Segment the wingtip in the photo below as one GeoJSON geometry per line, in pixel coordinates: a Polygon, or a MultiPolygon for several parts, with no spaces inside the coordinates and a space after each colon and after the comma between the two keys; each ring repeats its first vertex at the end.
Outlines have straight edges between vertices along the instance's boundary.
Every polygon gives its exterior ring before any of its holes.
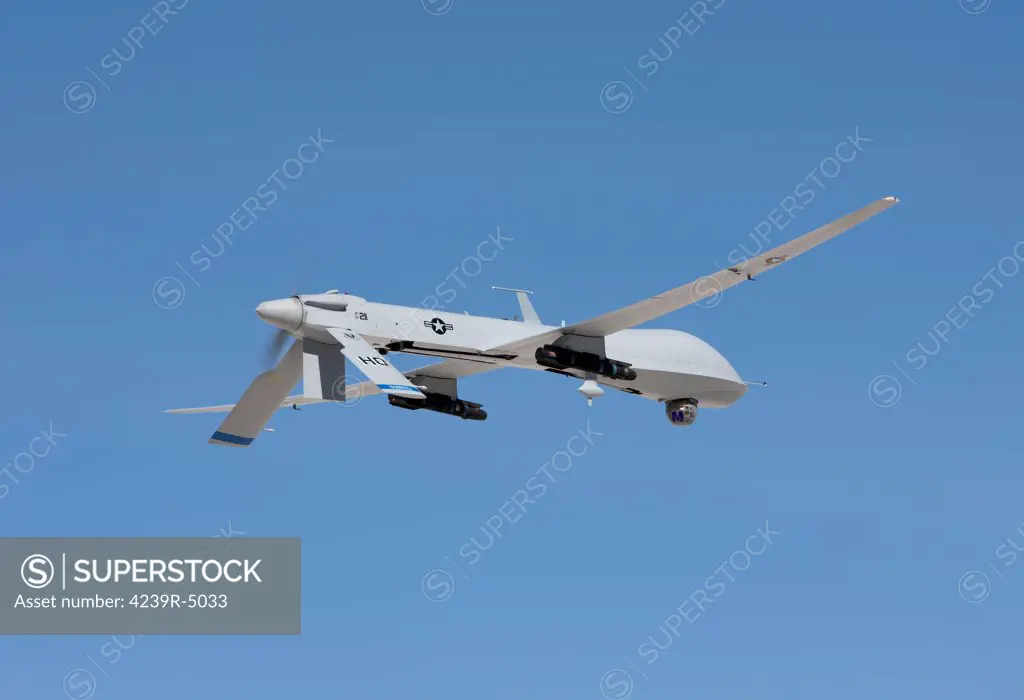
{"type": "Polygon", "coordinates": [[[209,444],[215,444],[236,447],[248,447],[254,442],[255,438],[240,436],[227,433],[218,430],[212,435],[208,441],[209,444]]]}
{"type": "Polygon", "coordinates": [[[215,445],[230,447],[235,448],[247,448],[249,445],[243,445],[212,439],[208,439],[208,444],[215,445]]]}
{"type": "Polygon", "coordinates": [[[883,201],[893,204],[896,204],[900,202],[899,198],[895,196],[888,196],[883,198],[883,201]]]}

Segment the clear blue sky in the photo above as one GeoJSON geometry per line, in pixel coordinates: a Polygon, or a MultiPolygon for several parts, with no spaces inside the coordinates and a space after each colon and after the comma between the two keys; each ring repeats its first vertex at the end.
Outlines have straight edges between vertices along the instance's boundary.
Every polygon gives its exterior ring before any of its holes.
{"type": "MultiPolygon", "coordinates": [[[[983,279],[1022,238],[1020,4],[942,1],[762,4],[729,0],[698,26],[681,2],[440,2],[385,3],[189,3],[161,24],[144,1],[57,5],[14,0],[0,28],[3,237],[0,371],[5,392],[0,447],[5,465],[51,425],[64,436],[0,498],[0,532],[7,536],[207,536],[231,526],[248,536],[295,535],[304,538],[304,634],[289,638],[142,638],[102,672],[90,665],[109,637],[3,638],[3,697],[60,699],[66,673],[92,668],[97,699],[313,697],[602,700],[601,677],[619,667],[633,677],[632,698],[957,698],[1019,691],[1024,561],[1008,567],[995,551],[1020,526],[1020,356],[1024,279],[1011,264],[983,279]],[[491,412],[485,424],[392,409],[381,398],[281,414],[252,450],[208,446],[219,416],[164,416],[163,408],[236,401],[256,371],[270,330],[252,311],[261,300],[337,288],[387,303],[418,304],[498,226],[511,243],[458,291],[453,311],[512,316],[516,303],[490,285],[528,288],[544,321],[582,320],[714,271],[858,127],[863,146],[783,231],[770,234],[779,243],[891,193],[903,204],[802,259],[728,293],[714,309],[688,308],[651,325],[692,331],[722,351],[745,378],[769,381],[727,411],[704,411],[693,429],[671,428],[659,404],[609,393],[588,410],[573,381],[538,373],[499,373],[465,380],[461,393],[491,412]],[[502,506],[589,420],[600,436],[475,564],[458,552],[502,506]],[[189,259],[214,233],[317,130],[333,142],[203,271],[189,259]],[[725,590],[648,665],[650,638],[669,644],[659,628],[713,574],[725,590]],[[765,523],[783,534],[732,581],[714,572],[765,523]],[[965,295],[980,306],[936,350],[934,328],[965,295]],[[991,597],[971,605],[957,593],[960,576],[976,568],[991,577],[991,597]],[[456,586],[446,603],[427,601],[421,583],[431,569],[447,569],[456,586]],[[153,287],[163,277],[179,277],[186,297],[172,310],[154,304],[153,287]],[[122,41],[144,18],[155,30],[132,55],[122,41]],[[932,351],[924,367],[906,356],[918,343],[932,351]]],[[[612,674],[604,690],[622,700],[626,681],[612,674]]]]}

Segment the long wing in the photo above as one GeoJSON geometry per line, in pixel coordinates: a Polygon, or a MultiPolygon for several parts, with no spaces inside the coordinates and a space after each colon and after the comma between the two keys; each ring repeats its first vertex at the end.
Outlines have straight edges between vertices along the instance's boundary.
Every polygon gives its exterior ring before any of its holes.
{"type": "Polygon", "coordinates": [[[411,379],[426,377],[442,379],[457,379],[500,369],[504,366],[491,361],[485,361],[454,359],[450,359],[406,372],[405,376],[411,379]]]}
{"type": "MultiPolygon", "coordinates": [[[[221,405],[189,408],[171,409],[165,410],[164,413],[178,414],[228,413],[232,410],[237,404],[225,404],[221,405]]],[[[302,395],[292,395],[284,398],[274,410],[320,403],[330,403],[332,399],[308,398],[302,395]]],[[[346,395],[345,400],[353,399],[371,393],[380,393],[372,382],[364,382],[359,384],[346,386],[346,395]]]]}
{"type": "Polygon", "coordinates": [[[240,447],[247,447],[258,437],[269,419],[279,406],[282,400],[297,383],[301,375],[302,361],[301,342],[296,342],[274,368],[257,376],[211,437],[209,443],[240,447]]]}
{"type": "Polygon", "coordinates": [[[633,327],[715,295],[789,261],[897,204],[899,200],[895,197],[885,197],[861,209],[784,244],[734,266],[628,306],[591,319],[493,349],[519,354],[523,349],[551,342],[564,335],[600,337],[633,327]]]}
{"type": "MultiPolygon", "coordinates": [[[[412,381],[420,377],[430,377],[444,379],[455,379],[501,369],[503,365],[453,359],[415,369],[404,373],[405,378],[412,381]]],[[[353,385],[345,385],[345,400],[348,401],[383,393],[371,380],[353,385]]],[[[302,395],[292,395],[283,399],[275,410],[306,405],[333,402],[329,399],[309,398],[302,395]]],[[[166,413],[180,414],[225,413],[232,411],[236,404],[166,410],[166,413]]]]}
{"type": "Polygon", "coordinates": [[[341,344],[341,351],[349,361],[384,393],[413,398],[422,399],[427,398],[420,390],[410,384],[404,375],[395,368],[384,356],[379,353],[360,335],[349,329],[331,328],[326,330],[341,344]]]}

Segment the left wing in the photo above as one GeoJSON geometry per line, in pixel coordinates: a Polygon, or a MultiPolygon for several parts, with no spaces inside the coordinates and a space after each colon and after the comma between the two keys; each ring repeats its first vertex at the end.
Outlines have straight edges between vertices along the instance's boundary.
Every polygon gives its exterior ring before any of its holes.
{"type": "Polygon", "coordinates": [[[225,418],[209,440],[210,443],[238,447],[247,447],[259,436],[266,424],[290,389],[296,385],[301,375],[302,357],[301,343],[296,341],[274,368],[256,377],[235,406],[231,407],[229,415],[225,418]]]}
{"type": "MultiPolygon", "coordinates": [[[[237,404],[220,405],[201,407],[173,409],[164,410],[165,413],[174,414],[226,413],[232,410],[237,404]]],[[[296,406],[330,402],[334,399],[308,398],[302,395],[293,395],[285,397],[274,410],[296,406]]],[[[359,384],[346,386],[346,400],[365,395],[371,389],[374,394],[379,392],[371,382],[364,382],[359,384]]]]}
{"type": "MultiPolygon", "coordinates": [[[[451,359],[405,372],[403,376],[411,382],[420,378],[455,379],[501,369],[502,365],[482,362],[451,359]]],[[[374,382],[368,381],[353,385],[345,385],[345,401],[383,393],[374,382]]],[[[299,394],[285,397],[274,410],[313,404],[337,402],[333,399],[309,398],[299,394]]],[[[226,413],[235,409],[235,404],[177,409],[172,409],[164,412],[176,414],[226,413]]]]}

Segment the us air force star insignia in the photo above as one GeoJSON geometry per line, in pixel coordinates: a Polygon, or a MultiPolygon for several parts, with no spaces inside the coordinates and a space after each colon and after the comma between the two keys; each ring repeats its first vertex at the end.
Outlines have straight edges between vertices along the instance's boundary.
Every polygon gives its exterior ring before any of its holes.
{"type": "Polygon", "coordinates": [[[444,322],[441,318],[434,318],[429,321],[424,321],[424,326],[431,328],[436,334],[442,335],[451,330],[455,330],[452,324],[444,322]]]}

